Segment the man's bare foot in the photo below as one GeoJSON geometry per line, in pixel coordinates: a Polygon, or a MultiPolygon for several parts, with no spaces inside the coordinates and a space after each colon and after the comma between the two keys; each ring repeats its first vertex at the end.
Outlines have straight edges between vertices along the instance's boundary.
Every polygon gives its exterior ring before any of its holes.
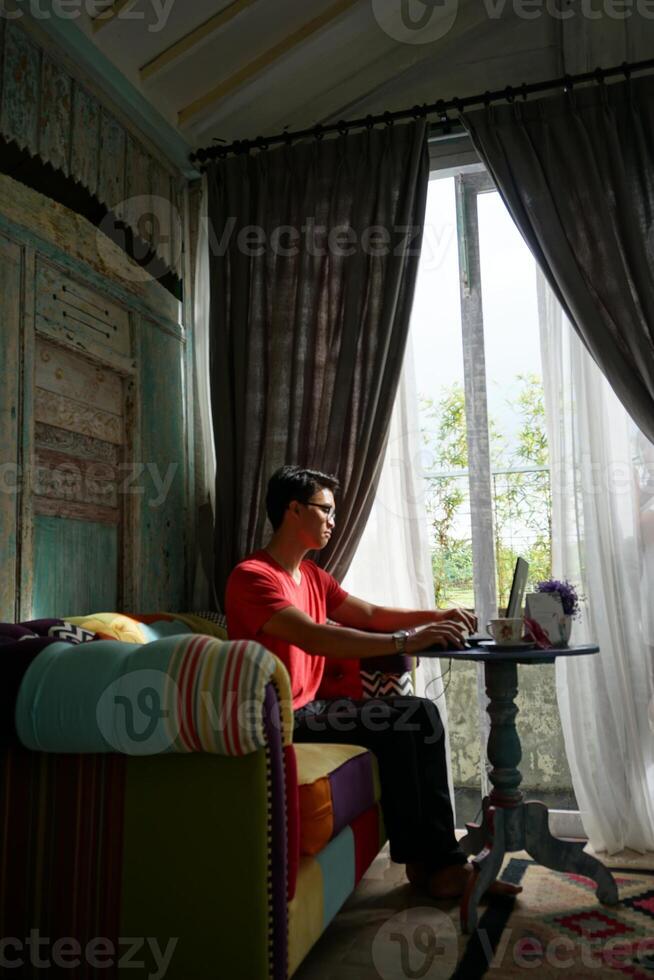
{"type": "MultiPolygon", "coordinates": [[[[477,873],[471,864],[467,863],[462,865],[450,865],[432,873],[428,878],[427,885],[430,896],[435,899],[443,899],[458,898],[463,894],[471,876],[477,873]]],[[[504,881],[494,880],[486,891],[486,895],[496,895],[510,897],[519,894],[522,890],[522,886],[515,885],[504,881]]]]}

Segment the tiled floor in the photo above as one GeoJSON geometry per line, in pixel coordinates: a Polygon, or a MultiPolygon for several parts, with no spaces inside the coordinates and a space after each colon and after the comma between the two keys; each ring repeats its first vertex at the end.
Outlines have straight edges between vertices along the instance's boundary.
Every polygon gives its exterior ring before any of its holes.
{"type": "MultiPolygon", "coordinates": [[[[381,980],[405,980],[409,974],[383,961],[384,949],[388,949],[388,942],[380,942],[381,930],[387,931],[389,919],[406,909],[413,910],[411,914],[418,927],[421,915],[440,918],[448,926],[445,916],[453,920],[458,916],[458,903],[435,902],[411,887],[406,880],[403,866],[392,864],[386,847],[377,857],[357,888],[294,975],[294,980],[381,980]]],[[[632,851],[625,851],[609,857],[605,854],[598,855],[609,866],[654,869],[654,853],[642,855],[632,851]]],[[[447,969],[443,972],[428,972],[424,980],[438,977],[449,977],[452,971],[447,969]]],[[[528,857],[517,853],[515,857],[528,857]]]]}

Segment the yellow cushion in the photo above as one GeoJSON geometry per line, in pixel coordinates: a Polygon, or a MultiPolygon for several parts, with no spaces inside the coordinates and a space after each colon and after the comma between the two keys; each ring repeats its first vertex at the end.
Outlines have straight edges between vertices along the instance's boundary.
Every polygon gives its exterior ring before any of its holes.
{"type": "Polygon", "coordinates": [[[121,614],[113,613],[99,613],[76,617],[66,617],[67,622],[93,632],[98,632],[122,642],[145,644],[149,639],[139,622],[121,614]]]}

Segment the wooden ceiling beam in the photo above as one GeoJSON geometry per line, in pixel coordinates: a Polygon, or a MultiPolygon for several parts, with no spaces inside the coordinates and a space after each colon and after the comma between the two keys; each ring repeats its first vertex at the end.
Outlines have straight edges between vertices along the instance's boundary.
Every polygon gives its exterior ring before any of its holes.
{"type": "Polygon", "coordinates": [[[93,32],[97,32],[110,23],[129,5],[133,4],[136,0],[115,0],[112,4],[91,20],[93,32]]]}
{"type": "Polygon", "coordinates": [[[145,81],[185,54],[258,1],[259,0],[235,0],[157,55],[139,69],[141,81],[145,81]]]}
{"type": "Polygon", "coordinates": [[[230,76],[222,81],[178,112],[178,125],[183,126],[200,113],[224,99],[227,95],[233,92],[297,47],[317,32],[334,21],[357,4],[360,0],[339,0],[321,14],[314,18],[230,76]]]}

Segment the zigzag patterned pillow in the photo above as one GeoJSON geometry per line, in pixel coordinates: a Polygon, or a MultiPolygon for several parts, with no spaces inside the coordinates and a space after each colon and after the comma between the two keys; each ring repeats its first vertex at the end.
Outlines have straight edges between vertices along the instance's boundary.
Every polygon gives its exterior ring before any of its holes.
{"type": "Polygon", "coordinates": [[[227,623],[226,616],[222,613],[210,611],[201,611],[199,612],[195,612],[191,615],[210,621],[219,627],[227,632],[227,623]]]}
{"type": "Polygon", "coordinates": [[[96,633],[71,624],[64,621],[60,625],[56,625],[49,628],[48,635],[61,641],[65,641],[76,644],[88,642],[92,641],[96,639],[96,633]]]}
{"type": "Polygon", "coordinates": [[[412,673],[406,672],[401,674],[387,673],[379,671],[368,671],[361,668],[360,673],[362,688],[362,695],[364,699],[372,698],[414,695],[414,691],[412,673]]]}

